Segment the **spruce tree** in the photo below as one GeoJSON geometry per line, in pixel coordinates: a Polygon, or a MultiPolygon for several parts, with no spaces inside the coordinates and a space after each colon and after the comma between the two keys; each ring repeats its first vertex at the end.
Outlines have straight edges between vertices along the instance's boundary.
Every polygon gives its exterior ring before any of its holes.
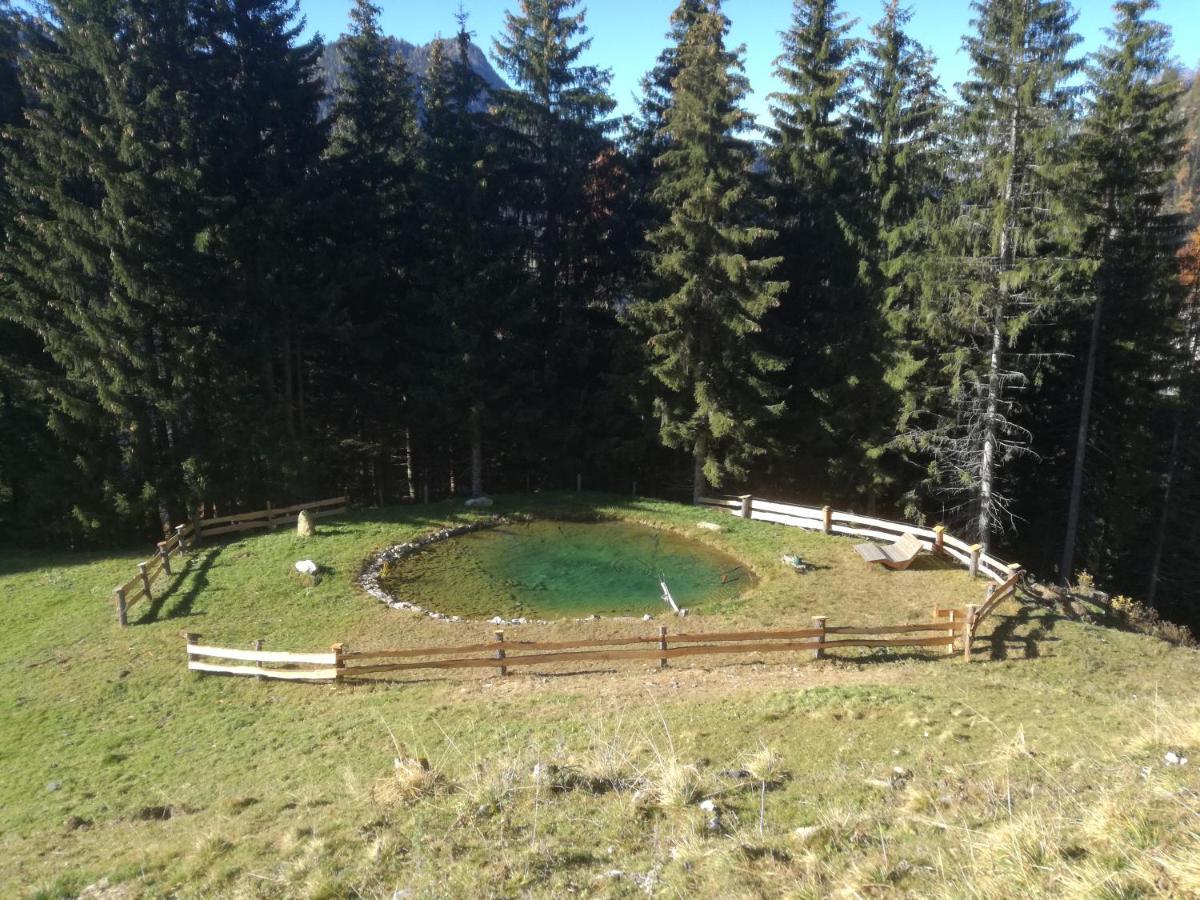
{"type": "MultiPolygon", "coordinates": [[[[1118,533],[1137,501],[1117,489],[1121,485],[1134,496],[1152,493],[1154,484],[1134,485],[1123,473],[1102,468],[1092,473],[1103,485],[1085,505],[1088,446],[1099,446],[1104,453],[1133,452],[1140,443],[1145,454],[1160,441],[1151,425],[1164,379],[1162,367],[1170,355],[1168,327],[1174,317],[1176,271],[1173,250],[1177,228],[1174,218],[1163,210],[1173,168],[1182,148],[1182,122],[1177,112],[1179,84],[1167,76],[1171,49],[1168,28],[1146,17],[1156,6],[1155,0],[1122,0],[1115,5],[1117,19],[1106,46],[1094,55],[1088,73],[1092,88],[1078,148],[1085,169],[1079,199],[1087,225],[1085,249],[1093,271],[1088,298],[1090,315],[1081,345],[1082,377],[1077,369],[1072,373],[1078,380],[1078,430],[1073,454],[1060,573],[1072,576],[1081,520],[1098,519],[1112,523],[1108,552],[1115,554],[1143,528],[1136,526],[1126,536],[1118,533]]],[[[1091,545],[1087,559],[1096,575],[1100,548],[1091,545]]]]}
{"type": "MultiPolygon", "coordinates": [[[[714,0],[688,24],[676,52],[677,71],[663,124],[670,146],[656,161],[660,177],[653,199],[668,213],[666,223],[649,234],[653,280],[632,310],[633,323],[646,335],[651,369],[660,386],[654,403],[664,444],[693,454],[693,500],[699,500],[708,484],[718,486],[745,476],[749,460],[763,452],[761,425],[783,411],[766,378],[782,364],[761,347],[761,323],[787,285],[771,279],[780,260],[762,256],[763,245],[774,236],[763,225],[767,208],[751,189],[750,168],[755,157],[751,146],[742,136],[753,120],[740,105],[748,90],[739,52],[725,47],[730,23],[714,0]]],[[[675,13],[675,23],[691,15],[687,2],[675,13]]]]}
{"type": "Polygon", "coordinates": [[[878,323],[871,352],[872,367],[878,367],[881,375],[865,387],[869,397],[870,419],[864,423],[868,458],[876,462],[865,474],[872,479],[868,495],[869,502],[896,480],[895,470],[882,460],[897,434],[903,433],[911,410],[909,386],[917,376],[916,361],[922,336],[913,321],[919,298],[919,250],[924,246],[919,214],[923,205],[935,202],[942,186],[940,143],[946,104],[933,71],[934,59],[904,31],[912,13],[899,5],[899,0],[887,0],[882,19],[873,26],[857,69],[859,92],[854,104],[854,127],[866,162],[857,245],[860,254],[859,279],[872,320],[878,323]]]}
{"type": "MultiPolygon", "coordinates": [[[[334,227],[329,230],[331,264],[327,268],[332,309],[324,310],[325,321],[337,340],[324,349],[333,356],[323,362],[330,368],[348,366],[350,375],[330,382],[320,402],[345,411],[337,427],[357,438],[344,446],[356,469],[364,474],[363,491],[376,498],[391,478],[391,462],[401,456],[393,449],[407,442],[410,355],[395,350],[411,342],[415,265],[419,235],[415,179],[419,143],[413,81],[404,61],[379,26],[379,8],[367,0],[357,0],[350,13],[351,29],[338,45],[343,64],[332,110],[331,142],[326,157],[327,212],[334,227]]],[[[404,493],[414,494],[414,486],[408,478],[404,493]]]]}
{"type": "Polygon", "coordinates": [[[793,359],[787,374],[789,414],[782,423],[785,442],[800,449],[793,462],[797,473],[823,472],[824,486],[845,501],[860,496],[872,503],[878,476],[872,418],[877,414],[875,394],[881,378],[874,338],[879,332],[878,316],[869,306],[859,280],[863,156],[853,128],[854,60],[859,43],[848,35],[853,25],[837,8],[836,0],[795,0],[791,25],[783,35],[783,50],[775,65],[784,90],[771,96],[772,126],[767,160],[775,197],[782,271],[790,286],[771,325],[778,347],[787,348],[793,359]]]}
{"type": "Polygon", "coordinates": [[[512,226],[501,216],[496,181],[497,164],[492,120],[484,108],[485,84],[469,63],[470,36],[463,16],[454,42],[437,40],[432,47],[423,91],[425,140],[421,174],[424,267],[422,283],[430,298],[425,310],[424,371],[429,375],[422,386],[428,416],[441,423],[456,444],[463,437],[470,450],[471,494],[479,497],[484,491],[485,442],[503,440],[495,432],[522,379],[513,359],[513,338],[521,312],[514,302],[514,283],[518,276],[512,226]]]}
{"type": "Polygon", "coordinates": [[[1067,145],[1068,127],[1078,90],[1069,83],[1081,65],[1070,56],[1079,39],[1071,30],[1073,19],[1064,0],[981,0],[975,3],[974,33],[963,42],[972,62],[971,77],[961,86],[962,102],[955,149],[957,167],[952,190],[936,212],[933,241],[922,280],[925,290],[920,327],[927,333],[927,355],[922,377],[926,400],[921,416],[910,420],[909,445],[926,455],[932,487],[945,501],[947,517],[963,524],[986,549],[1006,522],[1008,499],[1002,487],[1005,466],[1030,450],[1032,435],[1017,406],[1018,392],[1028,385],[1035,362],[1029,325],[1053,319],[1077,287],[1079,271],[1072,258],[1073,220],[1065,205],[1072,167],[1067,145]]]}
{"type": "Polygon", "coordinates": [[[524,235],[529,279],[523,287],[523,301],[534,311],[521,342],[532,351],[526,367],[540,378],[538,389],[513,411],[539,426],[523,450],[529,465],[541,473],[554,464],[576,473],[592,450],[583,415],[595,407],[595,370],[605,364],[609,340],[619,334],[614,311],[620,299],[622,257],[614,240],[618,220],[605,200],[615,195],[608,186],[621,181],[623,168],[610,135],[615,127],[609,72],[581,62],[591,43],[577,0],[521,0],[517,10],[507,14],[503,33],[494,43],[494,56],[513,87],[494,96],[502,149],[501,178],[505,207],[524,235]]]}

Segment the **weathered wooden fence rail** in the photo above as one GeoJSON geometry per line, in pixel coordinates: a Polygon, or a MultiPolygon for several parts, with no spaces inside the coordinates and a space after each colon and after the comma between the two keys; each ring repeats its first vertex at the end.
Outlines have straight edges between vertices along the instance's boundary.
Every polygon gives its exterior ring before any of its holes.
{"type": "Polygon", "coordinates": [[[200,544],[203,538],[256,529],[272,530],[280,524],[295,523],[301,511],[307,510],[317,518],[343,513],[348,509],[349,497],[344,496],[274,509],[270,504],[263,510],[206,518],[195,517],[188,524],[175,526],[170,537],[158,544],[155,554],[148,561],[138,564],[138,575],[114,589],[113,594],[118,621],[121,626],[127,625],[128,610],[141,599],[153,599],[153,583],[162,575],[172,576],[172,557],[179,557],[184,551],[200,544]]]}
{"type": "Polygon", "coordinates": [[[149,560],[138,564],[139,574],[132,579],[114,589],[113,594],[118,621],[121,626],[127,625],[128,609],[141,599],[152,599],[152,584],[161,575],[172,575],[172,556],[179,557],[194,536],[195,527],[189,524],[176,527],[173,534],[166,540],[158,543],[155,554],[149,560]]]}
{"type": "Polygon", "coordinates": [[[905,534],[913,534],[920,540],[924,549],[945,555],[966,566],[973,576],[981,574],[998,584],[1004,584],[1019,566],[982,552],[981,545],[968,543],[945,532],[943,527],[928,528],[835,510],[827,506],[815,507],[778,503],[743,495],[735,498],[701,498],[700,505],[726,509],[730,514],[757,521],[764,521],[833,534],[863,537],[880,540],[894,541],[905,534]]]}
{"type": "Polygon", "coordinates": [[[603,662],[656,661],[665,669],[670,660],[694,656],[793,652],[823,659],[828,652],[849,649],[944,649],[946,654],[957,654],[959,643],[967,660],[980,622],[1015,590],[1017,574],[1012,575],[1009,586],[992,589],[984,605],[956,610],[935,610],[935,614],[950,621],[899,625],[859,626],[829,626],[823,617],[815,617],[810,628],[735,632],[669,633],[663,625],[657,633],[570,641],[532,641],[506,640],[503,632],[495,632],[494,640],[455,646],[351,651],[339,643],[326,652],[297,653],[264,651],[260,640],[249,650],[209,646],[196,634],[185,634],[189,671],[297,681],[339,681],[372,675],[427,669],[492,669],[505,676],[512,667],[603,662]]]}

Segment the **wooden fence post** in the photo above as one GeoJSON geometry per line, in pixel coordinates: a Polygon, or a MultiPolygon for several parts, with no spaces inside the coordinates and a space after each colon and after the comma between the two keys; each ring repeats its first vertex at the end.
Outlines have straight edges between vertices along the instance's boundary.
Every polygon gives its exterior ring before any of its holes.
{"type": "Polygon", "coordinates": [[[114,592],[117,613],[119,625],[123,627],[127,625],[127,607],[126,603],[125,592],[123,588],[116,588],[114,592]]]}
{"type": "Polygon", "coordinates": [[[956,651],[954,643],[955,635],[955,631],[954,627],[956,620],[956,610],[952,608],[949,612],[949,623],[950,625],[949,636],[951,640],[947,647],[947,655],[954,655],[956,651]]]}
{"type": "Polygon", "coordinates": [[[331,648],[334,655],[334,667],[335,671],[334,680],[337,681],[344,677],[345,673],[345,661],[343,657],[345,650],[344,644],[340,643],[334,643],[331,648]]]}
{"type": "Polygon", "coordinates": [[[660,669],[666,669],[668,666],[668,661],[665,655],[668,648],[667,639],[667,626],[661,625],[659,628],[659,649],[664,654],[660,659],[660,669]]]}
{"type": "Polygon", "coordinates": [[[933,549],[933,553],[940,554],[944,553],[944,535],[945,529],[944,525],[936,525],[933,530],[935,535],[933,549]]]}
{"type": "Polygon", "coordinates": [[[743,519],[752,519],[752,511],[753,499],[751,494],[738,496],[741,503],[741,510],[740,514],[743,519]]]}
{"type": "MultiPolygon", "coordinates": [[[[253,643],[253,649],[257,652],[262,651],[264,643],[262,639],[256,639],[253,643]]],[[[265,665],[260,661],[255,661],[256,668],[263,669],[265,665]]],[[[266,680],[266,676],[264,675],[257,676],[258,680],[262,681],[266,680]]]]}
{"type": "MultiPolygon", "coordinates": [[[[812,617],[811,626],[814,629],[818,629],[820,633],[816,637],[816,641],[820,644],[824,643],[825,639],[825,630],[827,617],[823,616],[812,617]]],[[[813,650],[813,659],[820,659],[824,658],[824,649],[819,646],[813,650]]]]}
{"type": "Polygon", "coordinates": [[[267,517],[267,526],[269,531],[274,531],[276,527],[274,520],[272,503],[269,500],[266,505],[267,517]]]}
{"type": "Polygon", "coordinates": [[[138,566],[147,600],[152,600],[151,583],[147,571],[147,567],[146,563],[139,563],[138,566]]]}
{"type": "Polygon", "coordinates": [[[971,547],[970,556],[969,573],[971,577],[977,577],[979,572],[979,566],[982,549],[982,545],[976,544],[971,547]]]}
{"type": "Polygon", "coordinates": [[[185,525],[179,525],[175,527],[177,542],[178,553],[181,554],[185,551],[185,544],[183,532],[186,527],[185,525]]]}
{"type": "MultiPolygon", "coordinates": [[[[496,660],[504,660],[506,656],[505,651],[501,646],[496,652],[496,660]]],[[[504,639],[504,631],[497,631],[494,633],[496,642],[503,643],[504,639]]],[[[498,667],[500,676],[507,676],[507,666],[501,665],[498,667]]]]}
{"type": "Polygon", "coordinates": [[[161,557],[163,569],[168,576],[172,575],[170,563],[169,554],[165,549],[165,542],[159,542],[158,544],[159,556],[161,557]]]}
{"type": "Polygon", "coordinates": [[[192,547],[199,547],[202,543],[202,535],[201,520],[199,514],[199,510],[195,510],[191,519],[193,529],[192,542],[192,547]]]}
{"type": "Polygon", "coordinates": [[[970,661],[972,657],[972,643],[974,635],[975,624],[975,620],[977,609],[976,605],[967,605],[965,612],[965,619],[963,631],[963,638],[964,648],[963,653],[965,661],[970,661]]]}
{"type": "MultiPolygon", "coordinates": [[[[182,632],[187,646],[198,644],[201,638],[200,634],[188,632],[182,632]]],[[[195,658],[190,652],[187,654],[189,663],[195,658]]]]}
{"type": "Polygon", "coordinates": [[[827,505],[822,507],[823,529],[825,534],[832,534],[832,507],[827,505]]]}

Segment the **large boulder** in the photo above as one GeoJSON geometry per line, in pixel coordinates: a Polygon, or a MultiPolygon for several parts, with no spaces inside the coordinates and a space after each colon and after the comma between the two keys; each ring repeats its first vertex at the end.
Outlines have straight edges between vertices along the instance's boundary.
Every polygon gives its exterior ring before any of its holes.
{"type": "Polygon", "coordinates": [[[299,514],[297,520],[297,536],[306,538],[315,535],[316,531],[315,517],[307,510],[302,510],[299,514]]]}

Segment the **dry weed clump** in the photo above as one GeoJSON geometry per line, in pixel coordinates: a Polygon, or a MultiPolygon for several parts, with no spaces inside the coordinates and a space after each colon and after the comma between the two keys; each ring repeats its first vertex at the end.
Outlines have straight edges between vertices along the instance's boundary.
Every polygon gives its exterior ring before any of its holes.
{"type": "Polygon", "coordinates": [[[392,806],[412,803],[434,794],[447,783],[443,774],[432,766],[425,757],[396,756],[393,760],[393,770],[381,777],[374,785],[372,791],[372,799],[377,803],[384,806],[392,806]]]}

